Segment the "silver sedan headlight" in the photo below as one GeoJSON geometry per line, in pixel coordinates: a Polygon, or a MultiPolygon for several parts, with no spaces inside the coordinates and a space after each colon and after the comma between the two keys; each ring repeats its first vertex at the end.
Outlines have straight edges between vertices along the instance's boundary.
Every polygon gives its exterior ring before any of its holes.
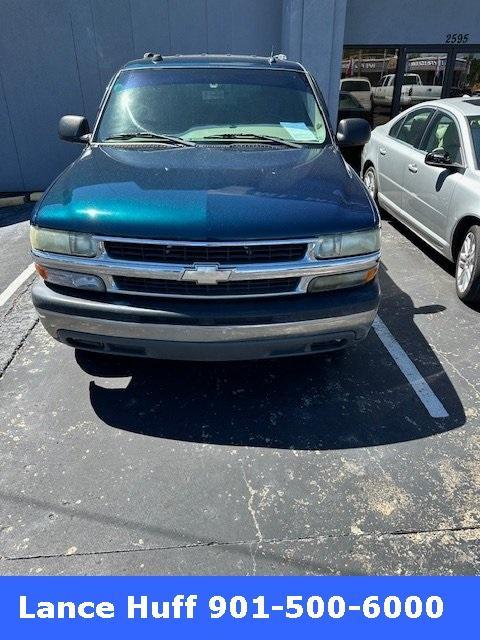
{"type": "Polygon", "coordinates": [[[32,248],[36,250],[54,253],[86,257],[92,257],[96,255],[97,251],[96,243],[90,234],[79,233],[55,230],[31,226],[30,229],[30,239],[32,248]]]}
{"type": "Polygon", "coordinates": [[[331,235],[326,235],[320,238],[315,242],[314,249],[314,256],[318,259],[323,259],[354,256],[372,253],[376,252],[380,250],[380,229],[377,228],[366,231],[331,235]]]}

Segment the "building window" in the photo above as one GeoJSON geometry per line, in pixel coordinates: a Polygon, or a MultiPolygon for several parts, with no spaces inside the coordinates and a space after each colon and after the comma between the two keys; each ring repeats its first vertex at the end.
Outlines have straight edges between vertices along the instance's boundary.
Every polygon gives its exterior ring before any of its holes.
{"type": "Polygon", "coordinates": [[[406,68],[403,77],[400,99],[400,109],[402,110],[428,100],[441,99],[446,76],[447,60],[447,53],[415,52],[413,53],[408,53],[406,59],[406,68]]]}
{"type": "Polygon", "coordinates": [[[397,68],[398,50],[394,48],[359,48],[345,47],[343,53],[340,89],[339,120],[345,117],[362,117],[368,120],[372,126],[377,126],[390,120],[392,113],[392,102],[395,76],[397,68]],[[347,101],[346,94],[350,94],[358,104],[356,109],[357,113],[353,113],[351,108],[346,112],[342,107],[347,101]]]}
{"type": "Polygon", "coordinates": [[[450,97],[458,97],[463,95],[480,96],[480,52],[471,53],[465,52],[456,54],[455,63],[454,76],[451,90],[449,92],[450,97]]]}

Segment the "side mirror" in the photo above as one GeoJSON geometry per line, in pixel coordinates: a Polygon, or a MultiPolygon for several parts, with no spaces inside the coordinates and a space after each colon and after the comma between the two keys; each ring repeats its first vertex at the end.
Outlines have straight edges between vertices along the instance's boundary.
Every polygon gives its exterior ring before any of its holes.
{"type": "Polygon", "coordinates": [[[348,147],[363,146],[370,140],[371,130],[370,126],[367,121],[361,118],[348,118],[340,121],[337,130],[337,140],[340,147],[348,147]]]}
{"type": "Polygon", "coordinates": [[[448,152],[442,148],[437,148],[427,154],[425,158],[425,164],[441,168],[451,168],[456,166],[453,162],[448,152]]]}
{"type": "Polygon", "coordinates": [[[58,129],[59,137],[63,140],[71,142],[87,143],[89,139],[90,129],[88,121],[84,116],[68,115],[64,115],[59,122],[58,129]]]}

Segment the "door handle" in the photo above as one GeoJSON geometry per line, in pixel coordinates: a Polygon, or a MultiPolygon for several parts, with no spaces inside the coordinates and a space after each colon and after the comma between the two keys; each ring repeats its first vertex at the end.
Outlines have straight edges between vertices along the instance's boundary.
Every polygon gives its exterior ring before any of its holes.
{"type": "Polygon", "coordinates": [[[408,165],[408,170],[412,173],[416,173],[418,172],[418,168],[416,164],[411,163],[411,164],[408,165]]]}
{"type": "Polygon", "coordinates": [[[381,148],[380,146],[379,151],[381,155],[386,155],[387,151],[386,148],[382,147],[381,148]]]}

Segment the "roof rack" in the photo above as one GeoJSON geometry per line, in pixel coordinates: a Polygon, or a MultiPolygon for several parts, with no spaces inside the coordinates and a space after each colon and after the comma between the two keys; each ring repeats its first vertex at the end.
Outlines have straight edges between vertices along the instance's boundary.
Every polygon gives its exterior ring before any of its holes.
{"type": "Polygon", "coordinates": [[[154,62],[158,62],[163,60],[162,54],[158,53],[150,52],[146,52],[143,57],[145,59],[149,59],[153,61],[154,62]]]}
{"type": "Polygon", "coordinates": [[[275,63],[278,61],[283,61],[287,60],[287,56],[286,55],[282,53],[274,54],[272,49],[271,55],[268,60],[270,64],[275,63]]]}

